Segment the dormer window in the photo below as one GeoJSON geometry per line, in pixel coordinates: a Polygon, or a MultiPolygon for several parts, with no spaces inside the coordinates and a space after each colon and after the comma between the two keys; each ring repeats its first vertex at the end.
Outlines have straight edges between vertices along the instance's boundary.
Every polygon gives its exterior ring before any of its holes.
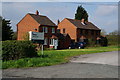
{"type": "Polygon", "coordinates": [[[86,25],[84,24],[86,23],[82,22],[81,21],[82,25],[86,25]]]}
{"type": "Polygon", "coordinates": [[[85,19],[82,19],[81,21],[82,25],[87,25],[85,23],[85,19]]]}
{"type": "Polygon", "coordinates": [[[43,31],[44,33],[48,33],[48,28],[47,27],[43,27],[43,31]]]}

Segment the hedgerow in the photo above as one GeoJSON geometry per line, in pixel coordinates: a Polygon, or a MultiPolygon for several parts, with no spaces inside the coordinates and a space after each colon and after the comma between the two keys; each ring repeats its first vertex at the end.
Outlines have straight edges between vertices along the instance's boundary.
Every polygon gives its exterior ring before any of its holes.
{"type": "Polygon", "coordinates": [[[33,42],[27,41],[3,41],[2,44],[2,59],[3,61],[8,60],[16,60],[22,58],[30,57],[34,57],[37,56],[36,47],[36,46],[31,43],[33,42]]]}

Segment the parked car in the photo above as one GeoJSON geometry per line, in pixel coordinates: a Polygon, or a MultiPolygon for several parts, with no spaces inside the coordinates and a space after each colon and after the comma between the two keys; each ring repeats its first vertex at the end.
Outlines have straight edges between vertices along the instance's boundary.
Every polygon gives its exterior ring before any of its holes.
{"type": "Polygon", "coordinates": [[[76,49],[74,48],[84,49],[84,48],[86,44],[85,42],[77,42],[75,43],[71,43],[69,47],[69,49],[76,49]]]}
{"type": "Polygon", "coordinates": [[[84,42],[79,42],[77,43],[76,44],[76,48],[83,49],[84,49],[86,43],[84,42]]]}
{"type": "Polygon", "coordinates": [[[69,47],[69,49],[75,49],[75,44],[73,43],[71,43],[69,47]]]}

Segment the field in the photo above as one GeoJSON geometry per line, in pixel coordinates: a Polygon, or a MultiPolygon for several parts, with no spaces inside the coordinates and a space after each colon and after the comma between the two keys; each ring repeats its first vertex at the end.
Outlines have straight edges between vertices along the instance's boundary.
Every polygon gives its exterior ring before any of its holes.
{"type": "Polygon", "coordinates": [[[60,64],[69,62],[69,61],[72,57],[77,56],[84,54],[98,53],[103,52],[113,51],[117,51],[118,49],[118,47],[116,46],[109,46],[107,47],[91,47],[84,49],[73,49],[57,50],[46,50],[45,49],[44,54],[42,57],[41,52],[42,51],[38,51],[38,55],[39,55],[38,57],[30,58],[25,58],[17,60],[11,60],[2,62],[2,67],[3,69],[12,68],[22,68],[35,67],[48,66],[60,64]]]}

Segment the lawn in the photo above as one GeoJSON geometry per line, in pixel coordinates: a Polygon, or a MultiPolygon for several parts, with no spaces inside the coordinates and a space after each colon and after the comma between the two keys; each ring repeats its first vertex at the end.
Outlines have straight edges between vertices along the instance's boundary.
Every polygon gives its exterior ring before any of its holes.
{"type": "Polygon", "coordinates": [[[12,68],[21,68],[34,67],[49,66],[59,64],[70,62],[68,61],[74,56],[76,56],[84,54],[98,53],[103,52],[113,51],[117,51],[118,49],[118,47],[116,46],[109,46],[107,47],[95,47],[83,49],[73,49],[57,50],[45,50],[44,52],[44,56],[41,56],[41,51],[38,51],[38,53],[39,57],[29,58],[25,58],[17,60],[13,60],[7,61],[2,62],[2,67],[3,69],[12,68]]]}

